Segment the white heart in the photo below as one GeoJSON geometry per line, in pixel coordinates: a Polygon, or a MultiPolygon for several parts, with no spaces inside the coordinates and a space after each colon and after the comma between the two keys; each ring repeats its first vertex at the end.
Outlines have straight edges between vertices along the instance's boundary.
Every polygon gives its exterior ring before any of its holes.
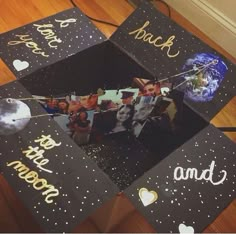
{"type": "Polygon", "coordinates": [[[20,71],[25,69],[29,67],[29,63],[27,61],[23,61],[16,59],[18,60],[14,60],[13,63],[13,65],[17,71],[20,71]]]}
{"type": "Polygon", "coordinates": [[[187,226],[184,224],[180,224],[179,227],[179,231],[181,234],[184,233],[194,234],[194,228],[191,226],[187,226]]]}
{"type": "Polygon", "coordinates": [[[139,191],[139,196],[144,206],[148,206],[149,205],[156,201],[158,198],[158,196],[156,192],[154,191],[149,191],[145,188],[141,188],[139,191]]]}
{"type": "Polygon", "coordinates": [[[143,191],[142,194],[142,201],[144,205],[145,206],[149,205],[151,201],[153,201],[155,197],[153,196],[155,195],[147,191],[143,191]]]}

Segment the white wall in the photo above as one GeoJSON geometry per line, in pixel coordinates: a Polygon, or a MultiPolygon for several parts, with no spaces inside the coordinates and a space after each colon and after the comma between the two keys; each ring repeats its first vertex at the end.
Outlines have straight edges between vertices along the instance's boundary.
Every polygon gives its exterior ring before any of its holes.
{"type": "Polygon", "coordinates": [[[222,47],[229,53],[235,57],[236,57],[236,0],[165,0],[167,3],[182,15],[202,31],[209,37],[222,47]]]}
{"type": "Polygon", "coordinates": [[[234,0],[205,0],[206,2],[216,9],[218,9],[224,15],[230,19],[235,23],[236,21],[236,1],[234,0]]]}

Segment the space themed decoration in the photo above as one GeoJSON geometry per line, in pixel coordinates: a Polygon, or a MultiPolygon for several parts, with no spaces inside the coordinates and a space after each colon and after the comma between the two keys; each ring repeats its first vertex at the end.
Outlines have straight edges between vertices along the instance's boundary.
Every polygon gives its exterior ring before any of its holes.
{"type": "Polygon", "coordinates": [[[1,56],[19,80],[0,87],[0,171],[45,232],[70,232],[95,211],[121,191],[135,207],[158,232],[192,233],[201,231],[213,221],[235,197],[235,182],[236,148],[235,144],[208,122],[236,95],[236,67],[222,56],[153,8],[149,3],[144,3],[119,27],[109,40],[105,40],[103,36],[78,9],[71,9],[0,35],[1,56]],[[87,124],[81,119],[85,127],[93,122],[93,127],[89,129],[90,141],[85,144],[78,146],[71,138],[69,129],[68,118],[77,117],[78,97],[86,107],[86,111],[93,111],[87,124]],[[135,116],[136,123],[123,128],[121,121],[112,128],[107,127],[113,114],[112,109],[119,109],[123,114],[128,111],[124,107],[130,107],[129,116],[135,116]],[[64,101],[56,111],[56,117],[53,100],[62,95],[64,101]],[[119,97],[116,107],[107,97],[119,97]],[[155,101],[156,109],[152,104],[148,110],[142,107],[155,101]],[[130,132],[137,126],[137,135],[130,132]],[[68,101],[68,92],[72,98],[68,101]],[[132,87],[135,77],[137,82],[132,87]],[[36,99],[42,100],[40,105],[36,99]],[[96,114],[98,106],[100,114],[96,114]],[[50,106],[46,99],[51,100],[50,106]]]}
{"type": "Polygon", "coordinates": [[[27,125],[30,120],[31,117],[31,113],[29,107],[23,102],[19,100],[8,98],[0,100],[0,135],[8,135],[13,134],[21,130],[27,125]]]}
{"type": "Polygon", "coordinates": [[[43,109],[22,86],[16,81],[0,87],[0,97],[9,97],[6,99],[1,99],[0,107],[1,113],[1,118],[0,153],[1,158],[0,163],[0,169],[1,173],[7,180],[32,214],[37,222],[45,231],[56,232],[63,230],[71,231],[84,219],[105,201],[112,197],[119,191],[109,178],[91,161],[61,129],[43,109]],[[22,120],[15,121],[13,125],[7,123],[6,118],[9,122],[13,119],[22,118],[22,120]],[[36,118],[30,118],[30,112],[32,116],[43,116],[36,118]],[[17,101],[23,97],[27,100],[21,101],[17,101]],[[86,208],[83,204],[87,203],[86,208]],[[8,116],[4,115],[4,111],[8,116]]]}
{"type": "Polygon", "coordinates": [[[155,202],[158,198],[158,196],[156,192],[154,191],[149,191],[145,188],[141,188],[139,191],[139,196],[144,206],[147,206],[155,202]]]}
{"type": "MultiPolygon", "coordinates": [[[[226,65],[221,58],[209,53],[199,53],[201,54],[196,54],[191,58],[187,59],[187,60],[183,67],[184,74],[182,76],[184,80],[181,86],[181,90],[185,93],[185,97],[193,101],[198,102],[207,102],[211,101],[214,97],[215,93],[223,80],[228,69],[226,65]],[[192,69],[196,72],[190,75],[186,72],[190,69],[192,69]],[[184,86],[183,83],[187,83],[184,86]]],[[[180,83],[179,86],[180,88],[180,83]]]]}
{"type": "Polygon", "coordinates": [[[191,226],[186,226],[186,225],[182,223],[180,224],[178,230],[179,228],[179,233],[185,233],[194,234],[194,228],[191,226]]]}
{"type": "Polygon", "coordinates": [[[176,23],[157,11],[152,5],[145,3],[132,14],[112,36],[110,40],[129,54],[133,59],[137,61],[155,77],[160,81],[165,81],[174,82],[175,88],[184,92],[186,103],[204,118],[209,121],[236,95],[236,80],[233,74],[236,72],[235,66],[231,63],[223,56],[219,54],[210,47],[202,42],[195,36],[189,33],[176,23]]]}
{"type": "MultiPolygon", "coordinates": [[[[213,126],[209,125],[190,140],[184,144],[147,173],[133,183],[130,187],[125,190],[125,193],[153,226],[160,232],[169,232],[178,233],[179,229],[183,230],[184,225],[178,226],[181,224],[192,227],[197,233],[208,225],[216,218],[220,210],[227,206],[235,197],[236,193],[235,187],[236,179],[235,171],[236,165],[235,159],[236,149],[236,145],[227,139],[227,137],[213,126]],[[144,189],[140,187],[145,187],[146,194],[151,190],[158,194],[158,199],[153,203],[149,202],[148,205],[145,203],[139,193],[144,189]]],[[[149,193],[145,201],[150,201],[154,196],[149,193]]]]}
{"type": "Polygon", "coordinates": [[[1,35],[0,43],[1,51],[1,57],[10,67],[18,79],[42,67],[44,67],[63,59],[96,44],[100,43],[104,40],[104,36],[100,33],[80,10],[76,8],[72,8],[63,12],[16,29],[11,32],[7,32],[1,35]]]}

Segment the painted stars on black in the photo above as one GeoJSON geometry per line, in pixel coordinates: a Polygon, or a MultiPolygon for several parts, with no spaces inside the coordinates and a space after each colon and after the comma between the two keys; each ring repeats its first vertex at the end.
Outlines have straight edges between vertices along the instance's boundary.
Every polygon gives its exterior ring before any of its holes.
{"type": "Polygon", "coordinates": [[[210,223],[214,220],[217,216],[234,198],[236,194],[234,185],[236,181],[235,164],[236,164],[235,157],[236,147],[234,143],[229,141],[223,134],[212,126],[209,126],[202,131],[165,159],[142,177],[132,184],[125,192],[126,194],[151,223],[160,232],[178,232],[178,228],[179,224],[184,223],[188,226],[194,227],[195,232],[201,232],[210,223]],[[186,170],[188,168],[196,168],[199,176],[202,171],[209,168],[212,161],[215,161],[215,166],[213,172],[213,182],[219,181],[222,177],[222,170],[227,171],[227,176],[223,183],[219,185],[213,185],[209,180],[197,180],[193,179],[176,181],[173,176],[175,167],[182,167],[186,170]],[[143,187],[158,193],[159,198],[156,202],[146,207],[143,206],[138,195],[138,190],[143,187]]]}
{"type": "MultiPolygon", "coordinates": [[[[187,103],[206,120],[209,121],[223,108],[236,93],[236,81],[234,75],[236,71],[235,65],[227,61],[227,59],[220,55],[214,50],[193,35],[182,28],[172,20],[158,12],[149,4],[144,4],[139,8],[125,21],[111,38],[111,40],[118,44],[131,56],[141,64],[155,77],[159,80],[181,73],[184,65],[189,58],[196,54],[205,53],[210,53],[220,57],[226,64],[229,69],[226,73],[225,77],[219,88],[215,93],[215,97],[212,101],[204,102],[195,102],[187,100],[187,103]],[[164,43],[171,36],[175,36],[173,44],[170,48],[161,46],[157,47],[145,41],[133,38],[136,35],[129,35],[129,33],[142,27],[147,20],[151,23],[139,34],[140,38],[146,31],[146,35],[151,33],[153,36],[151,40],[152,41],[156,38],[162,37],[157,42],[164,43]],[[171,51],[179,51],[179,55],[170,59],[167,55],[168,49],[171,51]]],[[[176,81],[172,79],[170,82],[176,81]]]]}
{"type": "Polygon", "coordinates": [[[103,34],[97,30],[97,28],[83,15],[79,9],[71,9],[52,16],[14,30],[1,35],[0,40],[1,48],[3,48],[2,54],[2,58],[19,78],[24,76],[40,68],[51,64],[66,58],[96,44],[101,43],[104,39],[103,34]],[[44,24],[51,24],[54,26],[49,28],[54,32],[54,36],[60,39],[63,42],[52,44],[57,46],[57,48],[53,48],[48,45],[49,40],[47,39],[38,32],[33,24],[43,25],[44,24]],[[24,43],[17,44],[9,47],[8,42],[11,41],[18,40],[17,35],[25,35],[29,35],[28,38],[31,38],[33,42],[37,44],[38,47],[50,57],[45,57],[38,54],[32,53],[32,49],[27,47],[24,43]],[[12,64],[15,59],[29,62],[29,67],[21,71],[17,71],[12,64]],[[61,28],[59,23],[55,22],[55,19],[59,20],[72,19],[72,18],[76,20],[76,22],[69,23],[69,26],[61,28]]]}
{"type": "MultiPolygon", "coordinates": [[[[3,162],[10,159],[19,159],[29,163],[26,159],[21,156],[21,150],[30,144],[34,144],[34,140],[41,134],[50,134],[58,141],[63,141],[63,146],[46,156],[50,159],[50,165],[53,169],[53,175],[47,175],[49,180],[53,182],[59,188],[60,196],[48,209],[48,205],[43,200],[41,194],[36,193],[31,186],[18,179],[15,172],[10,172],[0,164],[3,173],[42,226],[49,231],[66,231],[91,214],[92,211],[104,203],[106,199],[110,198],[118,191],[116,184],[122,190],[128,187],[126,193],[133,202],[159,232],[177,232],[179,224],[183,223],[194,227],[199,232],[217,216],[220,212],[235,196],[235,146],[217,131],[214,127],[210,126],[160,163],[156,165],[142,177],[145,158],[149,154],[142,147],[129,150],[121,145],[116,147],[117,151],[114,151],[114,147],[90,146],[84,148],[89,157],[58,129],[58,127],[50,117],[32,120],[28,126],[18,136],[0,137],[0,157],[3,162]],[[227,177],[223,184],[218,187],[212,185],[209,181],[197,180],[177,181],[173,179],[173,172],[175,168],[180,166],[185,168],[192,167],[197,168],[199,172],[208,168],[213,159],[215,163],[215,180],[220,179],[219,170],[227,170],[227,177]],[[143,187],[155,190],[159,196],[158,200],[153,204],[145,208],[141,204],[138,195],[138,190],[143,187]],[[108,174],[112,181],[103,174],[102,169],[108,174]],[[98,157],[99,153],[104,157],[98,157]],[[134,158],[128,158],[131,154],[134,158]]],[[[112,39],[118,43],[137,60],[149,69],[151,73],[162,77],[180,72],[184,61],[191,55],[198,52],[213,51],[196,38],[187,33],[172,22],[168,22],[165,17],[156,13],[150,15],[150,9],[139,10],[122,26],[124,30],[118,30],[112,39]],[[155,22],[150,29],[154,32],[166,38],[173,34],[176,35],[174,50],[179,49],[181,53],[178,58],[168,59],[165,53],[158,48],[154,48],[154,54],[150,53],[149,45],[139,46],[138,41],[131,40],[127,32],[142,25],[140,19],[155,22]]],[[[90,22],[84,23],[83,16],[78,14],[77,10],[72,10],[71,15],[63,12],[60,17],[78,17],[77,23],[67,33],[63,32],[65,40],[60,49],[51,53],[52,60],[41,60],[34,57],[22,47],[15,51],[5,50],[4,54],[10,55],[5,60],[10,64],[13,54],[24,60],[34,61],[38,68],[69,56],[78,51],[92,46],[100,42],[104,39],[97,30],[89,26],[90,22]]],[[[30,96],[18,83],[14,83],[0,88],[0,97],[20,98],[30,96]]],[[[231,95],[228,91],[235,94],[235,82],[226,78],[219,93],[220,99],[219,103],[225,104],[231,95]]],[[[26,102],[34,114],[41,114],[42,110],[34,101],[30,100],[26,102]]],[[[45,80],[54,75],[53,70],[47,68],[43,71],[45,80]]],[[[32,63],[29,69],[19,73],[18,77],[32,71],[32,63]]],[[[37,85],[42,82],[40,74],[36,80],[30,80],[37,85]]],[[[20,29],[30,33],[29,25],[20,29]]],[[[1,41],[5,43],[9,38],[4,34],[1,41]]],[[[40,46],[46,47],[45,41],[40,38],[40,46]]],[[[234,72],[234,67],[230,65],[230,78],[234,72]]],[[[52,23],[51,19],[44,19],[42,23],[52,23]]],[[[59,36],[62,29],[55,28],[59,36]]],[[[205,108],[204,113],[208,114],[210,110],[205,108]]],[[[71,61],[63,63],[66,67],[71,61]]],[[[16,32],[11,32],[11,37],[15,35],[16,32]]],[[[44,175],[46,172],[38,171],[44,175]]],[[[53,88],[48,84],[48,89],[53,88]]],[[[115,143],[110,141],[111,145],[115,143]]]]}
{"type": "Polygon", "coordinates": [[[119,188],[121,190],[123,190],[130,186],[136,179],[143,175],[144,172],[150,168],[150,158],[154,156],[135,138],[131,135],[127,135],[122,133],[111,136],[106,137],[99,143],[94,143],[82,146],[82,148],[88,156],[90,158],[95,161],[99,168],[105,172],[110,178],[119,188]]]}
{"type": "MultiPolygon", "coordinates": [[[[32,214],[44,231],[51,232],[68,232],[73,230],[80,222],[88,217],[91,213],[120,191],[108,178],[64,132],[59,127],[50,117],[32,118],[26,128],[16,134],[7,136],[0,136],[0,163],[1,174],[3,175],[19,197],[32,214]],[[59,190],[59,195],[53,199],[53,203],[49,204],[45,202],[45,198],[42,194],[42,191],[38,191],[34,189],[33,185],[18,177],[19,172],[5,165],[10,162],[19,160],[32,170],[38,172],[39,178],[43,178],[59,190]],[[59,146],[45,151],[43,155],[45,159],[49,160],[46,166],[52,173],[40,170],[33,161],[26,157],[22,152],[30,146],[39,146],[33,141],[42,135],[51,135],[54,141],[63,143],[59,146]]],[[[19,98],[23,98],[30,97],[30,94],[16,81],[0,87],[0,97],[19,98]]],[[[25,102],[30,108],[32,115],[44,114],[44,111],[36,101],[32,100],[26,100],[25,102]]]]}

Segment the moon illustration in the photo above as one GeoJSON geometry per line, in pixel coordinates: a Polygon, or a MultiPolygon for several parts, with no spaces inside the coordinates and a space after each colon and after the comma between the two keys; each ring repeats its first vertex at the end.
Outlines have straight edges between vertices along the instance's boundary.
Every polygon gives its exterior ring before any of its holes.
{"type": "Polygon", "coordinates": [[[11,135],[16,133],[24,129],[29,122],[31,117],[31,114],[30,109],[26,104],[21,101],[15,99],[9,98],[4,99],[0,100],[0,135],[11,135]]]}

